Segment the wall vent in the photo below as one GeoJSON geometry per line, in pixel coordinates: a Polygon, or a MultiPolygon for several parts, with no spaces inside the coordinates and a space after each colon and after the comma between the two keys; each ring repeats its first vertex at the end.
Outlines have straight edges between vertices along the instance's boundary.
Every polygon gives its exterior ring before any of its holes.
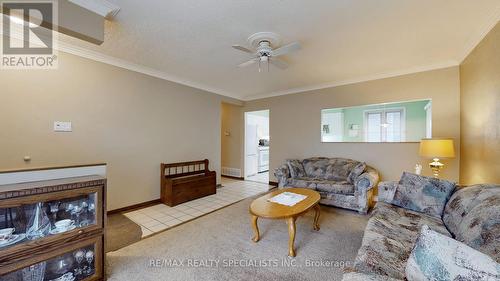
{"type": "Polygon", "coordinates": [[[234,177],[238,177],[238,178],[242,177],[241,174],[241,169],[228,167],[222,167],[221,171],[221,175],[234,177]]]}

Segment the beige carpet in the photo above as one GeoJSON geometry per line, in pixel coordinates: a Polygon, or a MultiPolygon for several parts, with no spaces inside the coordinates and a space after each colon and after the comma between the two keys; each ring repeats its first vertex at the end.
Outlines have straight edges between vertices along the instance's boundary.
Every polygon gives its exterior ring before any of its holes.
{"type": "Polygon", "coordinates": [[[343,266],[351,264],[360,245],[363,233],[368,217],[349,211],[323,206],[320,220],[321,231],[312,230],[312,213],[297,219],[296,258],[287,258],[288,233],[286,223],[281,220],[259,220],[262,240],[257,243],[251,242],[252,232],[248,212],[248,208],[252,199],[247,199],[240,202],[136,243],[108,254],[108,264],[107,268],[108,280],[341,280],[343,266]],[[157,264],[152,266],[152,261],[157,264]]]}

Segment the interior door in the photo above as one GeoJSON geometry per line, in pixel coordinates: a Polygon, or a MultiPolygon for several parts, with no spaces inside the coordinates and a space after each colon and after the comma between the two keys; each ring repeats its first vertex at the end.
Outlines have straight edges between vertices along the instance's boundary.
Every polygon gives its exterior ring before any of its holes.
{"type": "Polygon", "coordinates": [[[247,124],[246,127],[246,138],[245,136],[246,155],[245,159],[246,163],[245,168],[246,176],[256,175],[258,171],[258,144],[257,129],[257,125],[253,124],[247,124]]]}

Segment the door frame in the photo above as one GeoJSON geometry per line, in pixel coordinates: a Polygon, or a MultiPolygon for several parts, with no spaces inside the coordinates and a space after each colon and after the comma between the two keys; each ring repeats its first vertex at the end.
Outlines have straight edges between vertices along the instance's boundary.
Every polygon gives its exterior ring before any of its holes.
{"type": "MultiPolygon", "coordinates": [[[[246,145],[247,139],[247,123],[248,115],[253,112],[264,111],[268,111],[269,134],[270,135],[271,135],[270,130],[270,109],[261,109],[257,110],[245,111],[243,121],[244,121],[243,128],[243,179],[247,181],[247,143],[246,145]]],[[[271,159],[271,147],[269,150],[269,159],[271,159]]]]}

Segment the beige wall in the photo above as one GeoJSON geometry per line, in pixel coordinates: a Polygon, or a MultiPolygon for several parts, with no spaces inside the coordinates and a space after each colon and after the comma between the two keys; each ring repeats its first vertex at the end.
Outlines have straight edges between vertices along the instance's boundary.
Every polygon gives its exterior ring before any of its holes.
{"type": "MultiPolygon", "coordinates": [[[[108,162],[109,189],[108,208],[112,209],[159,198],[159,163],[207,158],[211,160],[211,168],[219,173],[220,166],[243,168],[243,112],[270,108],[271,169],[278,167],[287,158],[303,158],[317,155],[347,157],[364,161],[379,169],[384,180],[396,180],[403,170],[413,171],[414,163],[423,163],[425,174],[430,174],[426,160],[418,157],[418,143],[320,143],[320,109],[328,108],[429,98],[433,99],[433,135],[454,138],[457,150],[457,159],[443,161],[447,164],[442,176],[457,181],[459,177],[460,148],[460,80],[458,67],[444,69],[290,95],[250,101],[242,107],[220,102],[239,103],[234,100],[126,70],[66,54],[60,53],[58,70],[46,71],[0,71],[0,82],[3,86],[0,95],[0,170],[36,166],[108,162]],[[73,121],[73,133],[53,133],[51,124],[55,121],[73,121]],[[22,162],[25,155],[33,157],[30,165],[22,162]],[[227,129],[231,136],[223,136],[227,129]]],[[[464,145],[473,141],[485,142],[498,140],[498,83],[483,83],[482,77],[488,77],[488,81],[498,81],[498,62],[484,63],[494,50],[492,39],[498,44],[498,26],[461,66],[463,109],[464,145]],[[475,108],[488,108],[490,116],[478,124],[489,125],[472,130],[477,119],[469,121],[470,116],[477,116],[482,110],[470,115],[471,105],[475,108]],[[490,92],[479,105],[476,92],[490,92]],[[496,111],[490,108],[496,103],[496,111]]],[[[494,159],[482,157],[480,161],[493,161],[489,168],[498,172],[498,142],[483,146],[482,156],[492,153],[486,148],[496,147],[494,159]]],[[[464,168],[475,163],[477,151],[469,152],[462,146],[464,168]]],[[[470,176],[465,171],[462,180],[469,182],[470,176]]]]}
{"type": "Polygon", "coordinates": [[[433,137],[449,137],[454,139],[457,152],[457,159],[443,161],[446,165],[442,177],[454,180],[459,179],[460,137],[460,92],[459,71],[458,67],[444,69],[342,86],[309,92],[269,98],[246,102],[243,111],[250,111],[264,109],[270,109],[270,166],[271,170],[281,165],[286,158],[303,158],[313,156],[332,156],[345,157],[365,161],[379,170],[384,180],[393,180],[398,179],[404,170],[413,171],[416,163],[421,163],[424,167],[424,174],[432,175],[427,165],[429,161],[418,156],[419,143],[320,143],[320,110],[324,108],[342,107],[387,102],[403,101],[428,98],[433,100],[433,137]]]}
{"type": "Polygon", "coordinates": [[[2,86],[0,93],[0,169],[25,168],[31,166],[74,164],[108,162],[108,210],[159,198],[160,191],[159,162],[173,162],[208,158],[211,162],[211,169],[220,174],[221,154],[220,131],[220,104],[224,98],[210,93],[67,54],[59,53],[59,70],[0,71],[0,82],[2,86]],[[56,133],[51,130],[55,120],[73,122],[73,133],[56,133]],[[32,160],[29,166],[22,161],[25,155],[31,156],[32,160]]]}
{"type": "Polygon", "coordinates": [[[240,106],[228,103],[222,103],[221,108],[221,148],[221,163],[222,167],[226,167],[242,169],[242,159],[241,155],[243,154],[243,133],[242,128],[243,124],[242,115],[242,106],[240,106]],[[225,134],[229,132],[229,136],[225,134]]]}
{"type": "Polygon", "coordinates": [[[460,181],[467,184],[476,183],[500,183],[500,22],[483,40],[464,61],[460,67],[461,91],[461,146],[460,181]]]}

